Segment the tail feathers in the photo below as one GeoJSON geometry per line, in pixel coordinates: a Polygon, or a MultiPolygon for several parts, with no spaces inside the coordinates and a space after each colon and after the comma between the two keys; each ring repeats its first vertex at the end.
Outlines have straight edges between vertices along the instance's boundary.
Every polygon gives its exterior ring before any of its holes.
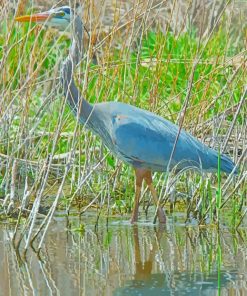
{"type": "MultiPolygon", "coordinates": [[[[234,170],[234,174],[238,174],[238,168],[236,167],[235,166],[234,162],[227,156],[223,154],[221,154],[220,157],[220,171],[229,174],[234,170]]],[[[210,152],[206,164],[207,162],[207,165],[217,171],[218,167],[218,159],[219,157],[218,152],[212,149],[210,149],[210,152]]]]}
{"type": "Polygon", "coordinates": [[[228,174],[230,174],[234,170],[234,174],[238,174],[238,170],[237,167],[235,168],[235,165],[234,162],[227,156],[226,155],[221,155],[220,167],[221,171],[222,171],[228,174]],[[236,169],[234,170],[234,168],[236,169]]]}

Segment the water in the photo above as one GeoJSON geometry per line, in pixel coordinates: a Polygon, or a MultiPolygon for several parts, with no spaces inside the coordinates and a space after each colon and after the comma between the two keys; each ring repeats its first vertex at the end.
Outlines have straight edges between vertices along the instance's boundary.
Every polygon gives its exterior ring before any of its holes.
{"type": "Polygon", "coordinates": [[[127,220],[115,220],[110,222],[108,228],[103,218],[96,230],[94,226],[95,215],[82,216],[81,222],[75,217],[67,221],[65,217],[57,216],[55,220],[51,225],[40,255],[30,248],[27,253],[25,258],[21,249],[19,257],[11,242],[13,227],[8,224],[0,224],[0,296],[13,295],[93,295],[135,296],[182,295],[247,295],[247,250],[246,245],[247,239],[246,230],[242,229],[237,232],[233,232],[222,226],[219,231],[214,227],[210,226],[203,228],[193,226],[185,227],[184,223],[174,222],[171,217],[165,230],[142,220],[137,226],[131,226],[127,220]]]}

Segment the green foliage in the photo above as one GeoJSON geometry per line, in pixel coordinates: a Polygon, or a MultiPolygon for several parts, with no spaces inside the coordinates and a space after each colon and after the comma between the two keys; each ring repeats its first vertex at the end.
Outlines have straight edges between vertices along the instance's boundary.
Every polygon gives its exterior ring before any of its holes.
{"type": "Polygon", "coordinates": [[[111,244],[113,236],[113,232],[114,231],[110,230],[106,232],[104,239],[104,244],[103,242],[104,247],[108,248],[111,244]]]}
{"type": "Polygon", "coordinates": [[[217,173],[218,183],[218,187],[216,197],[216,201],[217,217],[217,222],[219,223],[220,214],[221,202],[222,198],[221,181],[221,169],[220,171],[221,165],[221,159],[220,150],[218,153],[218,169],[217,173]]]}
{"type": "Polygon", "coordinates": [[[71,229],[71,231],[77,233],[81,236],[83,236],[85,233],[85,225],[81,223],[80,223],[78,227],[75,227],[71,229]]]}
{"type": "MultiPolygon", "coordinates": [[[[165,34],[159,33],[149,32],[146,37],[142,42],[140,52],[133,51],[129,53],[128,49],[120,51],[116,50],[112,58],[108,60],[109,66],[103,74],[94,72],[90,73],[90,81],[87,94],[92,102],[104,100],[118,100],[138,105],[143,108],[151,109],[156,108],[161,110],[160,114],[166,117],[180,111],[185,97],[188,81],[197,52],[201,55],[201,61],[195,70],[194,77],[195,84],[192,95],[190,105],[195,108],[196,112],[199,114],[211,100],[219,94],[227,82],[227,80],[234,72],[233,66],[221,66],[222,61],[222,51],[225,55],[237,53],[237,49],[227,43],[227,39],[223,31],[219,30],[210,40],[205,48],[198,44],[198,38],[193,34],[185,33],[177,37],[170,33],[165,34]],[[180,93],[178,100],[170,99],[180,93]],[[126,63],[123,63],[121,57],[126,58],[126,63]],[[113,62],[116,66],[110,67],[113,62]],[[95,91],[98,87],[99,91],[95,91]]],[[[204,119],[208,119],[216,114],[225,110],[229,104],[231,98],[227,93],[216,100],[213,106],[204,114],[204,119]]],[[[235,102],[239,101],[244,82],[243,77],[240,72],[240,83],[232,90],[235,102]]]]}

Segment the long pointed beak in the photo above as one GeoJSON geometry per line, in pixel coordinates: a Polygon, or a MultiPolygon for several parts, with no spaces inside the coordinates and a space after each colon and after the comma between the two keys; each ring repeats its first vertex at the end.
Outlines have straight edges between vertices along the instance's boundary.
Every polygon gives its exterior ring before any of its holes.
{"type": "Polygon", "coordinates": [[[44,13],[39,13],[31,15],[27,15],[21,16],[15,18],[15,21],[22,22],[42,22],[42,23],[49,19],[49,17],[53,14],[48,12],[42,12],[44,13]]]}

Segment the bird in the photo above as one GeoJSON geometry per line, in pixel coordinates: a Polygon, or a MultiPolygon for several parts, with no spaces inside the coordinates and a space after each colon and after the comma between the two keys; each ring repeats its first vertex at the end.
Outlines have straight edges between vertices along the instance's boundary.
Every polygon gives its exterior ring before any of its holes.
{"type": "Polygon", "coordinates": [[[151,195],[156,206],[156,211],[159,223],[166,224],[166,215],[160,203],[157,192],[153,184],[152,176],[153,172],[168,172],[174,170],[178,172],[185,169],[191,169],[209,172],[217,172],[220,163],[220,171],[229,174],[232,172],[236,175],[237,170],[233,161],[227,156],[207,146],[186,131],[170,121],[156,114],[129,104],[113,101],[90,104],[82,95],[76,86],[73,76],[76,67],[83,58],[83,43],[84,25],[77,11],[67,6],[53,8],[44,12],[21,16],[16,17],[15,20],[19,22],[31,22],[42,24],[47,27],[53,27],[61,31],[70,30],[72,38],[68,56],[62,61],[60,77],[64,95],[72,111],[79,119],[81,124],[83,124],[95,134],[99,136],[114,156],[133,167],[135,174],[135,191],[134,204],[130,222],[135,224],[138,220],[138,213],[142,184],[145,181],[151,193],[151,195]]]}

